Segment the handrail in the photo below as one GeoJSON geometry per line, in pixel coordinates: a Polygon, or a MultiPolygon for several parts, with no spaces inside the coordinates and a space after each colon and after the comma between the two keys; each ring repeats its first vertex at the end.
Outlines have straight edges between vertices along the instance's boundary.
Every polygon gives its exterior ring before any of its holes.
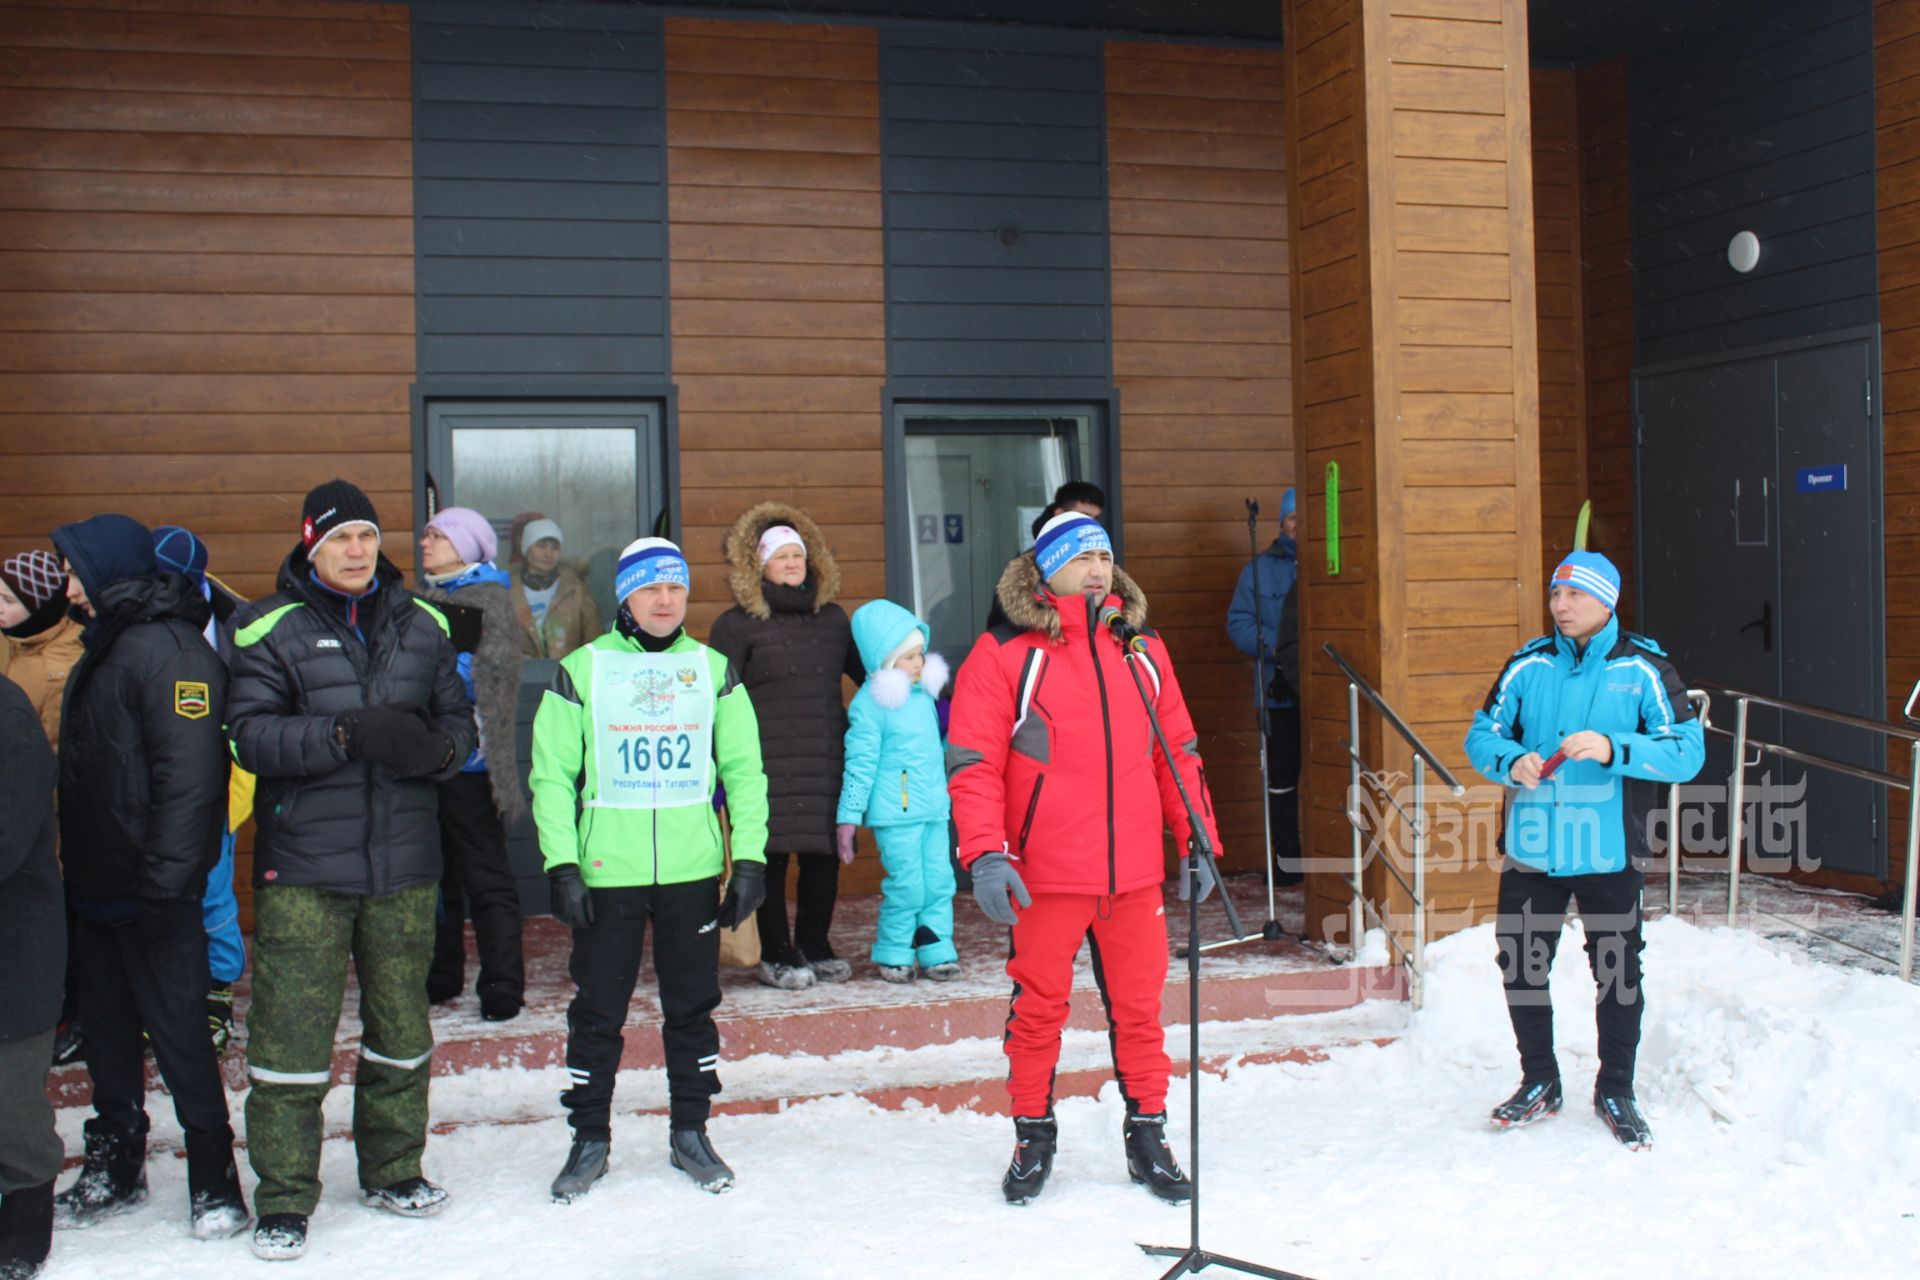
{"type": "MultiPolygon", "coordinates": [[[[1425,878],[1428,826],[1425,809],[1426,776],[1429,766],[1445,781],[1453,796],[1465,795],[1465,789],[1383,698],[1329,642],[1321,646],[1348,677],[1348,737],[1342,744],[1348,756],[1349,786],[1345,814],[1350,828],[1352,856],[1350,926],[1353,948],[1357,955],[1368,915],[1379,921],[1390,947],[1401,954],[1409,973],[1409,1002],[1417,1013],[1424,1000],[1424,964],[1427,914],[1425,878]],[[1411,949],[1398,944],[1383,914],[1366,901],[1362,888],[1364,868],[1363,831],[1356,800],[1363,775],[1374,783],[1412,829],[1412,885],[1408,884],[1390,857],[1381,862],[1411,898],[1413,910],[1411,949]],[[1359,702],[1363,695],[1414,751],[1411,812],[1387,791],[1376,771],[1369,768],[1359,752],[1359,702]]],[[[1384,847],[1384,842],[1375,839],[1375,847],[1384,847]]]]}
{"type": "MultiPolygon", "coordinates": [[[[1884,721],[1758,694],[1723,685],[1709,684],[1708,688],[1717,690],[1728,698],[1806,716],[1826,722],[1902,738],[1912,741],[1920,741],[1920,727],[1909,729],[1884,721]]],[[[1916,686],[1916,695],[1920,695],[1920,686],[1916,686]]]]}
{"type": "Polygon", "coordinates": [[[1446,784],[1455,797],[1465,795],[1465,789],[1418,735],[1411,729],[1366,680],[1330,643],[1322,643],[1322,649],[1340,668],[1354,687],[1371,703],[1387,722],[1446,784]]]}
{"type": "MultiPolygon", "coordinates": [[[[1886,722],[1720,686],[1722,693],[1734,699],[1736,710],[1733,767],[1729,790],[1729,873],[1727,919],[1731,925],[1737,918],[1745,841],[1745,799],[1746,749],[1749,744],[1787,759],[1906,791],[1908,795],[1907,845],[1902,900],[1899,976],[1904,983],[1912,980],[1917,909],[1920,904],[1920,721],[1913,730],[1886,722]],[[1748,732],[1749,710],[1753,704],[1878,734],[1884,739],[1903,739],[1911,743],[1911,766],[1908,778],[1753,739],[1748,732]]],[[[1916,685],[1905,710],[1910,721],[1916,699],[1920,699],[1920,685],[1916,685]]]]}
{"type": "MultiPolygon", "coordinates": [[[[1679,904],[1680,854],[1680,788],[1678,784],[1668,787],[1668,820],[1667,849],[1669,866],[1668,873],[1668,914],[1677,914],[1679,904]]],[[[1686,689],[1685,695],[1704,731],[1727,733],[1712,726],[1710,718],[1711,698],[1706,691],[1696,688],[1686,689]]]]}
{"type": "Polygon", "coordinates": [[[1916,718],[1914,713],[1916,702],[1920,700],[1920,681],[1916,681],[1903,710],[1904,716],[1911,722],[1920,725],[1920,718],[1916,718]]]}
{"type": "MultiPolygon", "coordinates": [[[[1826,768],[1831,771],[1903,790],[1908,789],[1909,781],[1905,776],[1832,760],[1825,757],[1756,738],[1749,734],[1745,744],[1757,752],[1826,768]]],[[[1736,732],[1715,726],[1704,726],[1704,731],[1732,740],[1737,737],[1736,732]]]]}

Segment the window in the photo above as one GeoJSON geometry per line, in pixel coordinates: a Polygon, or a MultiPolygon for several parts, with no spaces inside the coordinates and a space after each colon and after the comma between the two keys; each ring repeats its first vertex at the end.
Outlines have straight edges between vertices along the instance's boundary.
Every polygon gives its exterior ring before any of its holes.
{"type": "Polygon", "coordinates": [[[1103,410],[1090,406],[1022,405],[896,405],[888,485],[888,594],[930,625],[935,647],[951,659],[963,656],[988,622],[996,587],[1009,560],[1033,544],[1032,525],[1063,482],[1086,479],[1101,486],[1113,502],[1103,410]]]}
{"type": "Polygon", "coordinates": [[[580,567],[604,622],[614,617],[613,582],[618,553],[629,541],[651,530],[665,504],[659,407],[649,403],[431,403],[428,407],[428,473],[437,487],[438,505],[471,507],[489,518],[500,538],[499,567],[512,571],[521,554],[511,539],[519,518],[535,514],[554,520],[565,533],[564,558],[580,567]]]}

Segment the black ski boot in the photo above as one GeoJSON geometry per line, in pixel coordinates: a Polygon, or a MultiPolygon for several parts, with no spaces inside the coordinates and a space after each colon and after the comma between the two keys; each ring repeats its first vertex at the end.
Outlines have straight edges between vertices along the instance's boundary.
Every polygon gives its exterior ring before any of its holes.
{"type": "Polygon", "coordinates": [[[1652,1145],[1651,1129],[1630,1090],[1615,1088],[1607,1092],[1597,1086],[1594,1098],[1594,1109],[1618,1141],[1629,1149],[1635,1151],[1650,1150],[1652,1145]]]}
{"type": "Polygon", "coordinates": [[[1490,1120],[1497,1127],[1505,1129],[1524,1127],[1549,1118],[1559,1113],[1563,1105],[1563,1090],[1558,1076],[1550,1078],[1524,1081],[1512,1096],[1491,1111],[1490,1120]]]}
{"type": "Polygon", "coordinates": [[[1057,1148],[1057,1125],[1054,1117],[1050,1114],[1041,1118],[1015,1117],[1016,1142],[1011,1160],[1003,1179],[1003,1193],[1008,1204],[1024,1205],[1037,1197],[1042,1191],[1050,1175],[1057,1148]]]}
{"type": "Polygon", "coordinates": [[[77,1229],[94,1225],[97,1221],[142,1203],[148,1194],[145,1173],[146,1131],[129,1131],[105,1125],[97,1117],[85,1124],[85,1151],[82,1170],[75,1183],[55,1196],[55,1227],[62,1229],[77,1229]]]}
{"type": "Polygon", "coordinates": [[[308,1215],[293,1213],[263,1214],[255,1228],[251,1243],[251,1250],[258,1259],[269,1261],[292,1260],[303,1255],[307,1247],[308,1215]]]}
{"type": "Polygon", "coordinates": [[[701,1189],[716,1194],[725,1192],[734,1185],[734,1172],[715,1152],[703,1128],[673,1128],[670,1137],[670,1161],[673,1166],[688,1174],[701,1189]]]}
{"type": "Polygon", "coordinates": [[[190,1131],[186,1134],[191,1230],[197,1240],[223,1239],[239,1234],[250,1222],[232,1153],[233,1137],[230,1129],[212,1133],[190,1131]]]}
{"type": "Polygon", "coordinates": [[[38,1273],[50,1252],[54,1210],[54,1183],[50,1181],[40,1186],[9,1192],[0,1197],[0,1280],[29,1280],[38,1273]]]}
{"type": "Polygon", "coordinates": [[[1180,1169],[1165,1136],[1166,1114],[1162,1112],[1154,1114],[1129,1114],[1123,1130],[1128,1169],[1133,1182],[1145,1185],[1153,1195],[1170,1203],[1186,1203],[1192,1197],[1192,1184],[1180,1169]]]}
{"type": "Polygon", "coordinates": [[[421,1176],[415,1176],[378,1188],[363,1187],[361,1191],[362,1202],[368,1206],[408,1217],[424,1217],[436,1214],[444,1208],[450,1197],[445,1189],[421,1176]]]}
{"type": "Polygon", "coordinates": [[[556,1203],[571,1203],[588,1193],[596,1182],[607,1173],[610,1153],[610,1136],[576,1134],[563,1169],[550,1186],[552,1198],[556,1203]]]}

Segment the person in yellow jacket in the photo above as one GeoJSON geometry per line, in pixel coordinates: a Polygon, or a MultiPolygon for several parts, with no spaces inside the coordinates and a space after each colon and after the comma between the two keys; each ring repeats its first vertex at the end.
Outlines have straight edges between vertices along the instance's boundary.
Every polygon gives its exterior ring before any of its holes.
{"type": "Polygon", "coordinates": [[[616,594],[620,601],[615,629],[563,658],[535,715],[532,750],[532,809],[550,885],[553,914],[574,931],[569,972],[578,990],[569,1008],[566,1062],[571,1086],[561,1097],[575,1134],[567,1162],[551,1187],[554,1200],[567,1203],[587,1193],[608,1168],[612,1096],[628,1006],[637,981],[648,922],[652,923],[670,1106],[670,1162],[712,1193],[731,1187],[734,1173],[716,1154],[705,1133],[712,1095],[718,1094],[719,931],[749,919],[766,894],[767,788],[754,707],[727,658],[685,633],[690,570],[679,548],[664,538],[641,538],[624,549],[617,566],[616,594]],[[732,828],[733,871],[721,898],[725,851],[713,802],[716,778],[724,787],[732,828]]]}
{"type": "Polygon", "coordinates": [[[5,559],[0,565],[0,661],[0,672],[20,686],[29,698],[56,753],[59,746],[62,699],[68,675],[83,653],[82,625],[69,614],[65,575],[56,556],[36,548],[5,559]]]}

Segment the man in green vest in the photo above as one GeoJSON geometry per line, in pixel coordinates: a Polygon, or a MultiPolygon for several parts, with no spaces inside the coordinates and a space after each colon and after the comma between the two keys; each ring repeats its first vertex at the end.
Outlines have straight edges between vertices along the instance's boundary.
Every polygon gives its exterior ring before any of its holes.
{"type": "Polygon", "coordinates": [[[688,635],[684,627],[691,572],[678,546],[662,538],[641,538],[622,551],[615,580],[619,607],[615,629],[563,658],[535,716],[531,770],[532,808],[551,888],[552,914],[575,931],[569,971],[578,991],[569,1008],[566,1062],[572,1086],[561,1096],[575,1134],[567,1162],[552,1186],[553,1199],[565,1204],[587,1193],[608,1168],[611,1104],[628,1005],[638,978],[645,932],[652,921],[670,1104],[670,1162],[712,1193],[728,1189],[734,1177],[704,1133],[712,1096],[718,1093],[719,931],[751,918],[766,894],[767,791],[756,717],[749,695],[724,656],[688,635]],[[732,874],[721,897],[725,852],[713,801],[716,780],[723,785],[732,828],[732,874]]]}

